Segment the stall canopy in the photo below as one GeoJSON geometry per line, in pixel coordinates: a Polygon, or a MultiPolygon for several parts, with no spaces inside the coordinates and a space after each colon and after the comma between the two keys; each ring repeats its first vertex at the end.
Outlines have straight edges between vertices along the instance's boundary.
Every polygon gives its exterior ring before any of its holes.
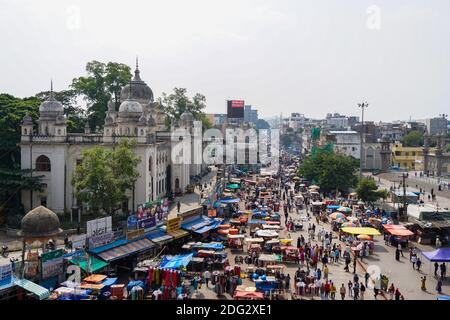
{"type": "Polygon", "coordinates": [[[358,235],[363,234],[368,235],[372,235],[377,236],[375,235],[380,235],[380,233],[377,229],[373,228],[363,227],[347,227],[341,229],[343,232],[351,234],[356,234],[358,235]]]}
{"type": "Polygon", "coordinates": [[[234,183],[232,184],[228,184],[226,187],[226,188],[231,189],[238,189],[240,188],[239,184],[234,183]]]}
{"type": "Polygon", "coordinates": [[[91,249],[89,249],[90,252],[95,253],[97,254],[111,249],[117,247],[121,246],[127,243],[128,241],[125,239],[118,239],[106,245],[91,249]]]}
{"type": "Polygon", "coordinates": [[[203,233],[213,229],[216,229],[222,222],[222,220],[217,219],[213,219],[206,217],[202,216],[196,219],[182,224],[181,228],[187,230],[192,231],[198,233],[203,233]]]}
{"type": "Polygon", "coordinates": [[[154,243],[148,239],[145,238],[140,240],[134,241],[124,245],[99,253],[98,256],[102,259],[108,262],[123,258],[132,254],[141,252],[155,247],[154,243]]]}
{"type": "Polygon", "coordinates": [[[169,242],[174,239],[173,238],[172,236],[167,234],[166,232],[159,230],[155,230],[146,234],[146,238],[156,243],[164,243],[169,242]]]}
{"type": "Polygon", "coordinates": [[[337,209],[341,207],[338,205],[329,205],[328,204],[327,209],[337,209]]]}
{"type": "Polygon", "coordinates": [[[197,249],[214,250],[222,250],[224,249],[224,245],[221,243],[197,243],[192,246],[192,247],[197,249]]]}
{"type": "Polygon", "coordinates": [[[109,264],[93,256],[89,256],[89,260],[88,269],[87,271],[86,264],[86,258],[82,257],[80,258],[82,259],[74,259],[70,260],[70,263],[77,265],[84,271],[95,272],[107,266],[109,264]]]}
{"type": "Polygon", "coordinates": [[[450,248],[441,248],[431,252],[422,252],[423,256],[424,256],[429,260],[432,262],[450,262],[450,248]]]}
{"type": "Polygon", "coordinates": [[[162,261],[160,265],[160,268],[171,269],[177,269],[181,267],[186,267],[192,259],[193,257],[193,253],[190,254],[173,256],[165,256],[162,261]]]}
{"type": "Polygon", "coordinates": [[[262,299],[264,298],[264,294],[261,292],[254,292],[240,291],[236,291],[235,294],[235,298],[250,299],[262,299]]]}
{"type": "Polygon", "coordinates": [[[40,300],[44,300],[50,296],[50,291],[47,289],[26,279],[19,279],[15,281],[15,285],[16,285],[22,288],[27,291],[32,293],[37,296],[40,300]]]}

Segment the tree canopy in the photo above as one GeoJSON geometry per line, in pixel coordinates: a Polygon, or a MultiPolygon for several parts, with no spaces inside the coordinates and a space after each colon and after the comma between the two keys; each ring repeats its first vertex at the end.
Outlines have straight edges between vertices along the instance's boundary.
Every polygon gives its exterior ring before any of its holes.
{"type": "Polygon", "coordinates": [[[76,168],[72,180],[76,197],[88,205],[94,213],[98,214],[102,210],[109,214],[113,214],[116,210],[120,208],[120,204],[127,199],[126,191],[133,189],[134,184],[139,176],[137,166],[140,161],[139,157],[133,154],[133,150],[136,145],[135,140],[121,140],[117,147],[113,150],[108,150],[99,146],[84,151],[82,155],[82,161],[76,168]]]}
{"type": "Polygon", "coordinates": [[[356,191],[360,200],[362,201],[372,203],[376,201],[381,198],[385,199],[387,196],[387,190],[383,189],[384,190],[378,190],[378,187],[376,183],[373,179],[365,178],[364,178],[359,181],[356,191]]]}
{"type": "Polygon", "coordinates": [[[344,192],[356,185],[358,179],[356,173],[359,163],[356,159],[345,155],[325,152],[318,152],[313,156],[308,156],[299,168],[299,174],[310,181],[316,181],[323,190],[330,191],[339,190],[344,192]]]}
{"type": "Polygon", "coordinates": [[[87,75],[73,79],[71,86],[70,84],[71,89],[75,91],[77,95],[81,95],[85,99],[88,104],[87,115],[88,115],[90,127],[94,129],[97,127],[103,127],[105,115],[109,101],[113,96],[116,106],[120,100],[120,89],[127,84],[131,80],[132,76],[130,67],[121,63],[111,62],[105,63],[94,60],[87,63],[86,68],[87,75]]]}
{"type": "Polygon", "coordinates": [[[168,127],[175,121],[179,121],[181,114],[187,111],[191,112],[196,120],[202,122],[203,129],[209,129],[212,125],[203,110],[206,108],[206,97],[200,93],[196,93],[191,99],[187,95],[187,88],[175,88],[172,94],[163,93],[159,100],[167,116],[166,119],[166,124],[168,127]]]}
{"type": "Polygon", "coordinates": [[[420,147],[424,145],[424,136],[422,132],[420,131],[415,130],[410,132],[406,135],[403,138],[403,145],[406,147],[420,147]]]}

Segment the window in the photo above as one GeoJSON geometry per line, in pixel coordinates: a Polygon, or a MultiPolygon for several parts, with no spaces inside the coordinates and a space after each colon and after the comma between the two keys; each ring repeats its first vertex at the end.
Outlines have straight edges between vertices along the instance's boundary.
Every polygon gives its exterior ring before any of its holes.
{"type": "Polygon", "coordinates": [[[24,132],[24,134],[27,135],[27,129],[25,127],[24,132]]]}
{"type": "Polygon", "coordinates": [[[142,128],[141,130],[141,133],[140,133],[142,137],[144,134],[144,132],[142,128]]]}
{"type": "Polygon", "coordinates": [[[150,156],[149,159],[149,172],[153,171],[152,170],[152,165],[153,167],[152,162],[152,156],[150,156]]]}
{"type": "Polygon", "coordinates": [[[50,159],[46,156],[44,155],[40,155],[36,160],[36,165],[35,163],[36,169],[36,171],[47,171],[47,172],[51,171],[51,166],[50,159]]]}
{"type": "Polygon", "coordinates": [[[41,197],[40,200],[40,205],[46,207],[47,207],[47,197],[41,197]]]}
{"type": "Polygon", "coordinates": [[[58,129],[58,135],[61,135],[61,129],[58,129]]]}

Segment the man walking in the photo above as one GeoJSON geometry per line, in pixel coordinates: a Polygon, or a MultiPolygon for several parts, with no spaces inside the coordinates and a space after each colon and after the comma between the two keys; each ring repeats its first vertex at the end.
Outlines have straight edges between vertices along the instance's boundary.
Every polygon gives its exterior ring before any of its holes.
{"type": "Polygon", "coordinates": [[[211,279],[211,274],[209,270],[206,270],[204,273],[205,283],[206,281],[206,287],[208,288],[210,277],[211,279]]]}
{"type": "Polygon", "coordinates": [[[180,201],[177,201],[177,212],[180,213],[181,204],[180,201]]]}

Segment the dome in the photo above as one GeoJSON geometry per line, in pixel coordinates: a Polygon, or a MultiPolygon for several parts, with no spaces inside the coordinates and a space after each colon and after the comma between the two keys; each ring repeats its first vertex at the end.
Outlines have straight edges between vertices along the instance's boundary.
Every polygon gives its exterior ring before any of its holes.
{"type": "Polygon", "coordinates": [[[62,230],[60,227],[60,222],[58,216],[54,212],[43,206],[40,206],[30,211],[22,218],[20,235],[26,238],[39,238],[52,237],[56,236],[62,232],[62,230]]]}
{"type": "Polygon", "coordinates": [[[22,124],[25,125],[32,125],[33,123],[31,116],[27,113],[24,117],[22,121],[22,124]]]}
{"type": "Polygon", "coordinates": [[[62,113],[64,109],[62,104],[54,98],[53,93],[51,93],[50,97],[39,106],[39,111],[40,113],[45,112],[58,113],[62,113]]]}
{"type": "Polygon", "coordinates": [[[180,120],[183,122],[193,122],[195,120],[193,114],[191,112],[187,111],[186,111],[180,116],[180,120]]]}
{"type": "Polygon", "coordinates": [[[153,98],[153,93],[151,89],[140,77],[140,72],[137,66],[136,67],[135,74],[134,78],[130,82],[130,83],[126,85],[122,88],[120,96],[122,101],[129,99],[134,99],[138,101],[143,104],[147,104],[148,103],[153,102],[154,96],[153,98]]]}
{"type": "Polygon", "coordinates": [[[120,106],[119,109],[119,113],[139,113],[139,114],[143,112],[143,110],[142,106],[138,101],[134,100],[126,99],[128,100],[123,101],[120,106]]]}

